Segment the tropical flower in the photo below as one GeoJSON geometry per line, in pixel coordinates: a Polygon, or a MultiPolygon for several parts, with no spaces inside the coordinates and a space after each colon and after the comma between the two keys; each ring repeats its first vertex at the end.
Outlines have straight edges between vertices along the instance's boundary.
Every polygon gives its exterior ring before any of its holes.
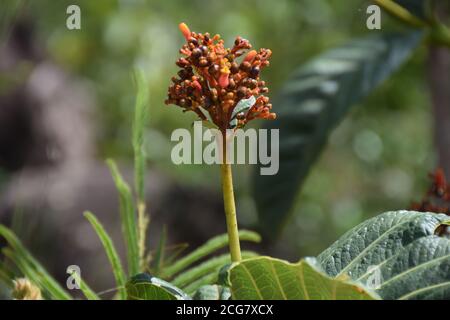
{"type": "Polygon", "coordinates": [[[224,48],[224,42],[219,35],[212,36],[208,33],[203,34],[190,31],[186,24],[182,23],[178,26],[187,41],[179,51],[183,56],[175,63],[182,69],[178,72],[178,76],[172,77],[172,83],[168,90],[168,98],[164,103],[178,105],[186,111],[193,111],[203,120],[208,120],[212,122],[222,131],[232,128],[241,128],[249,121],[257,118],[264,119],[275,119],[276,115],[271,112],[272,106],[269,102],[269,97],[262,95],[268,92],[265,82],[260,79],[261,70],[269,64],[269,59],[272,53],[269,49],[252,50],[249,41],[240,37],[236,37],[233,48],[224,48]]]}

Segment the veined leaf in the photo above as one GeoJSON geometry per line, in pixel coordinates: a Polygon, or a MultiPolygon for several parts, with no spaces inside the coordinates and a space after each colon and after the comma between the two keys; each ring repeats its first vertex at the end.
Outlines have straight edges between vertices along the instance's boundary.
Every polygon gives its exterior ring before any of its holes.
{"type": "Polygon", "coordinates": [[[132,277],[130,281],[126,284],[128,299],[133,300],[190,300],[189,296],[179,289],[167,282],[163,280],[153,277],[148,274],[143,273],[132,277]]]}
{"type": "Polygon", "coordinates": [[[450,240],[446,238],[435,236],[435,232],[440,225],[450,224],[450,217],[442,214],[416,212],[410,211],[399,211],[397,212],[388,212],[366,221],[349,231],[326,250],[318,256],[317,260],[328,275],[335,277],[347,276],[356,281],[368,284],[377,271],[378,282],[374,289],[383,299],[418,299],[433,298],[450,299],[450,240]]]}
{"type": "Polygon", "coordinates": [[[367,289],[355,283],[349,282],[344,279],[333,279],[321,271],[318,267],[314,258],[303,259],[299,263],[293,264],[280,260],[269,257],[257,257],[234,264],[229,271],[229,278],[231,285],[232,299],[255,300],[373,300],[378,299],[377,295],[371,292],[367,289]]]}
{"type": "MultiPolygon", "coordinates": [[[[384,299],[398,299],[400,300],[417,299],[421,300],[428,299],[450,300],[450,239],[433,236],[429,236],[417,240],[401,250],[395,255],[376,266],[379,269],[381,282],[375,291],[384,299]]],[[[370,274],[365,274],[359,279],[364,282],[370,279],[370,274]]]]}
{"type": "Polygon", "coordinates": [[[315,59],[295,73],[274,102],[274,110],[277,114],[277,120],[265,122],[264,129],[279,129],[279,172],[274,176],[259,176],[260,168],[255,168],[253,176],[253,189],[259,216],[261,229],[266,237],[271,238],[278,234],[289,215],[301,184],[326,143],[331,132],[346,115],[354,104],[366,96],[405,62],[422,39],[422,33],[415,32],[406,34],[386,34],[375,36],[370,36],[331,50],[315,59]]]}
{"type": "Polygon", "coordinates": [[[218,285],[205,285],[207,286],[203,286],[197,290],[193,297],[194,300],[229,300],[231,297],[231,293],[229,288],[220,286],[218,285]]]}
{"type": "Polygon", "coordinates": [[[394,212],[387,212],[377,216],[362,223],[349,231],[322,253],[317,258],[322,267],[326,273],[332,276],[338,276],[346,274],[353,278],[358,278],[367,271],[369,266],[377,265],[394,255],[401,249],[418,239],[427,236],[433,235],[437,227],[446,221],[450,220],[448,216],[442,214],[426,213],[410,211],[396,211],[394,212]]]}

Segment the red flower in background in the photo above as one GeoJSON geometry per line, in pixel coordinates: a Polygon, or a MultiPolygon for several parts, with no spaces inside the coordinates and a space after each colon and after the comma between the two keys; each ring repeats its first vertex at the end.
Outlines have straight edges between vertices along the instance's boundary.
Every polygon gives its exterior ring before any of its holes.
{"type": "Polygon", "coordinates": [[[203,120],[211,120],[222,132],[227,129],[243,127],[249,121],[256,118],[265,119],[273,119],[277,116],[271,112],[272,106],[269,102],[269,98],[262,94],[268,92],[265,82],[260,80],[261,69],[269,65],[269,59],[272,53],[270,49],[251,50],[251,45],[248,40],[237,37],[232,48],[225,48],[223,40],[217,35],[211,37],[209,33],[204,34],[191,32],[185,23],[181,23],[179,27],[186,40],[179,52],[184,56],[175,63],[182,69],[178,72],[178,77],[173,77],[168,92],[168,98],[164,103],[178,105],[186,111],[193,111],[203,120]],[[241,109],[242,104],[247,106],[241,109]]]}
{"type": "Polygon", "coordinates": [[[414,202],[411,206],[411,209],[416,211],[427,212],[444,213],[450,216],[450,184],[448,184],[443,169],[439,168],[432,174],[430,174],[430,178],[432,179],[432,183],[425,196],[421,203],[414,202]]]}

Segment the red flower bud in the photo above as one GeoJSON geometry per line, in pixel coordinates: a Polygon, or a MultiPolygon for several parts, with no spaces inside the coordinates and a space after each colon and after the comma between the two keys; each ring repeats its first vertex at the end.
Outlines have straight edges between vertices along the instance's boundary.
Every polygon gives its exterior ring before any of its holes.
{"type": "Polygon", "coordinates": [[[222,73],[220,76],[218,81],[220,86],[223,88],[226,88],[229,84],[229,74],[227,73],[222,73]]]}
{"type": "Polygon", "coordinates": [[[256,50],[252,50],[248,52],[244,60],[244,61],[249,62],[251,63],[256,55],[257,53],[257,51],[256,50]]]}

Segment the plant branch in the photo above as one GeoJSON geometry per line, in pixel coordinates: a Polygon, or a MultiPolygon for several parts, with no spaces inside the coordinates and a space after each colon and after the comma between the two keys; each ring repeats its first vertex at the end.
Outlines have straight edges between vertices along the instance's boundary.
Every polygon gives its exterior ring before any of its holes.
{"type": "Polygon", "coordinates": [[[374,0],[375,3],[381,7],[387,12],[393,16],[406,23],[412,26],[422,28],[427,26],[426,22],[410,13],[410,12],[398,4],[391,0],[374,0]]]}

